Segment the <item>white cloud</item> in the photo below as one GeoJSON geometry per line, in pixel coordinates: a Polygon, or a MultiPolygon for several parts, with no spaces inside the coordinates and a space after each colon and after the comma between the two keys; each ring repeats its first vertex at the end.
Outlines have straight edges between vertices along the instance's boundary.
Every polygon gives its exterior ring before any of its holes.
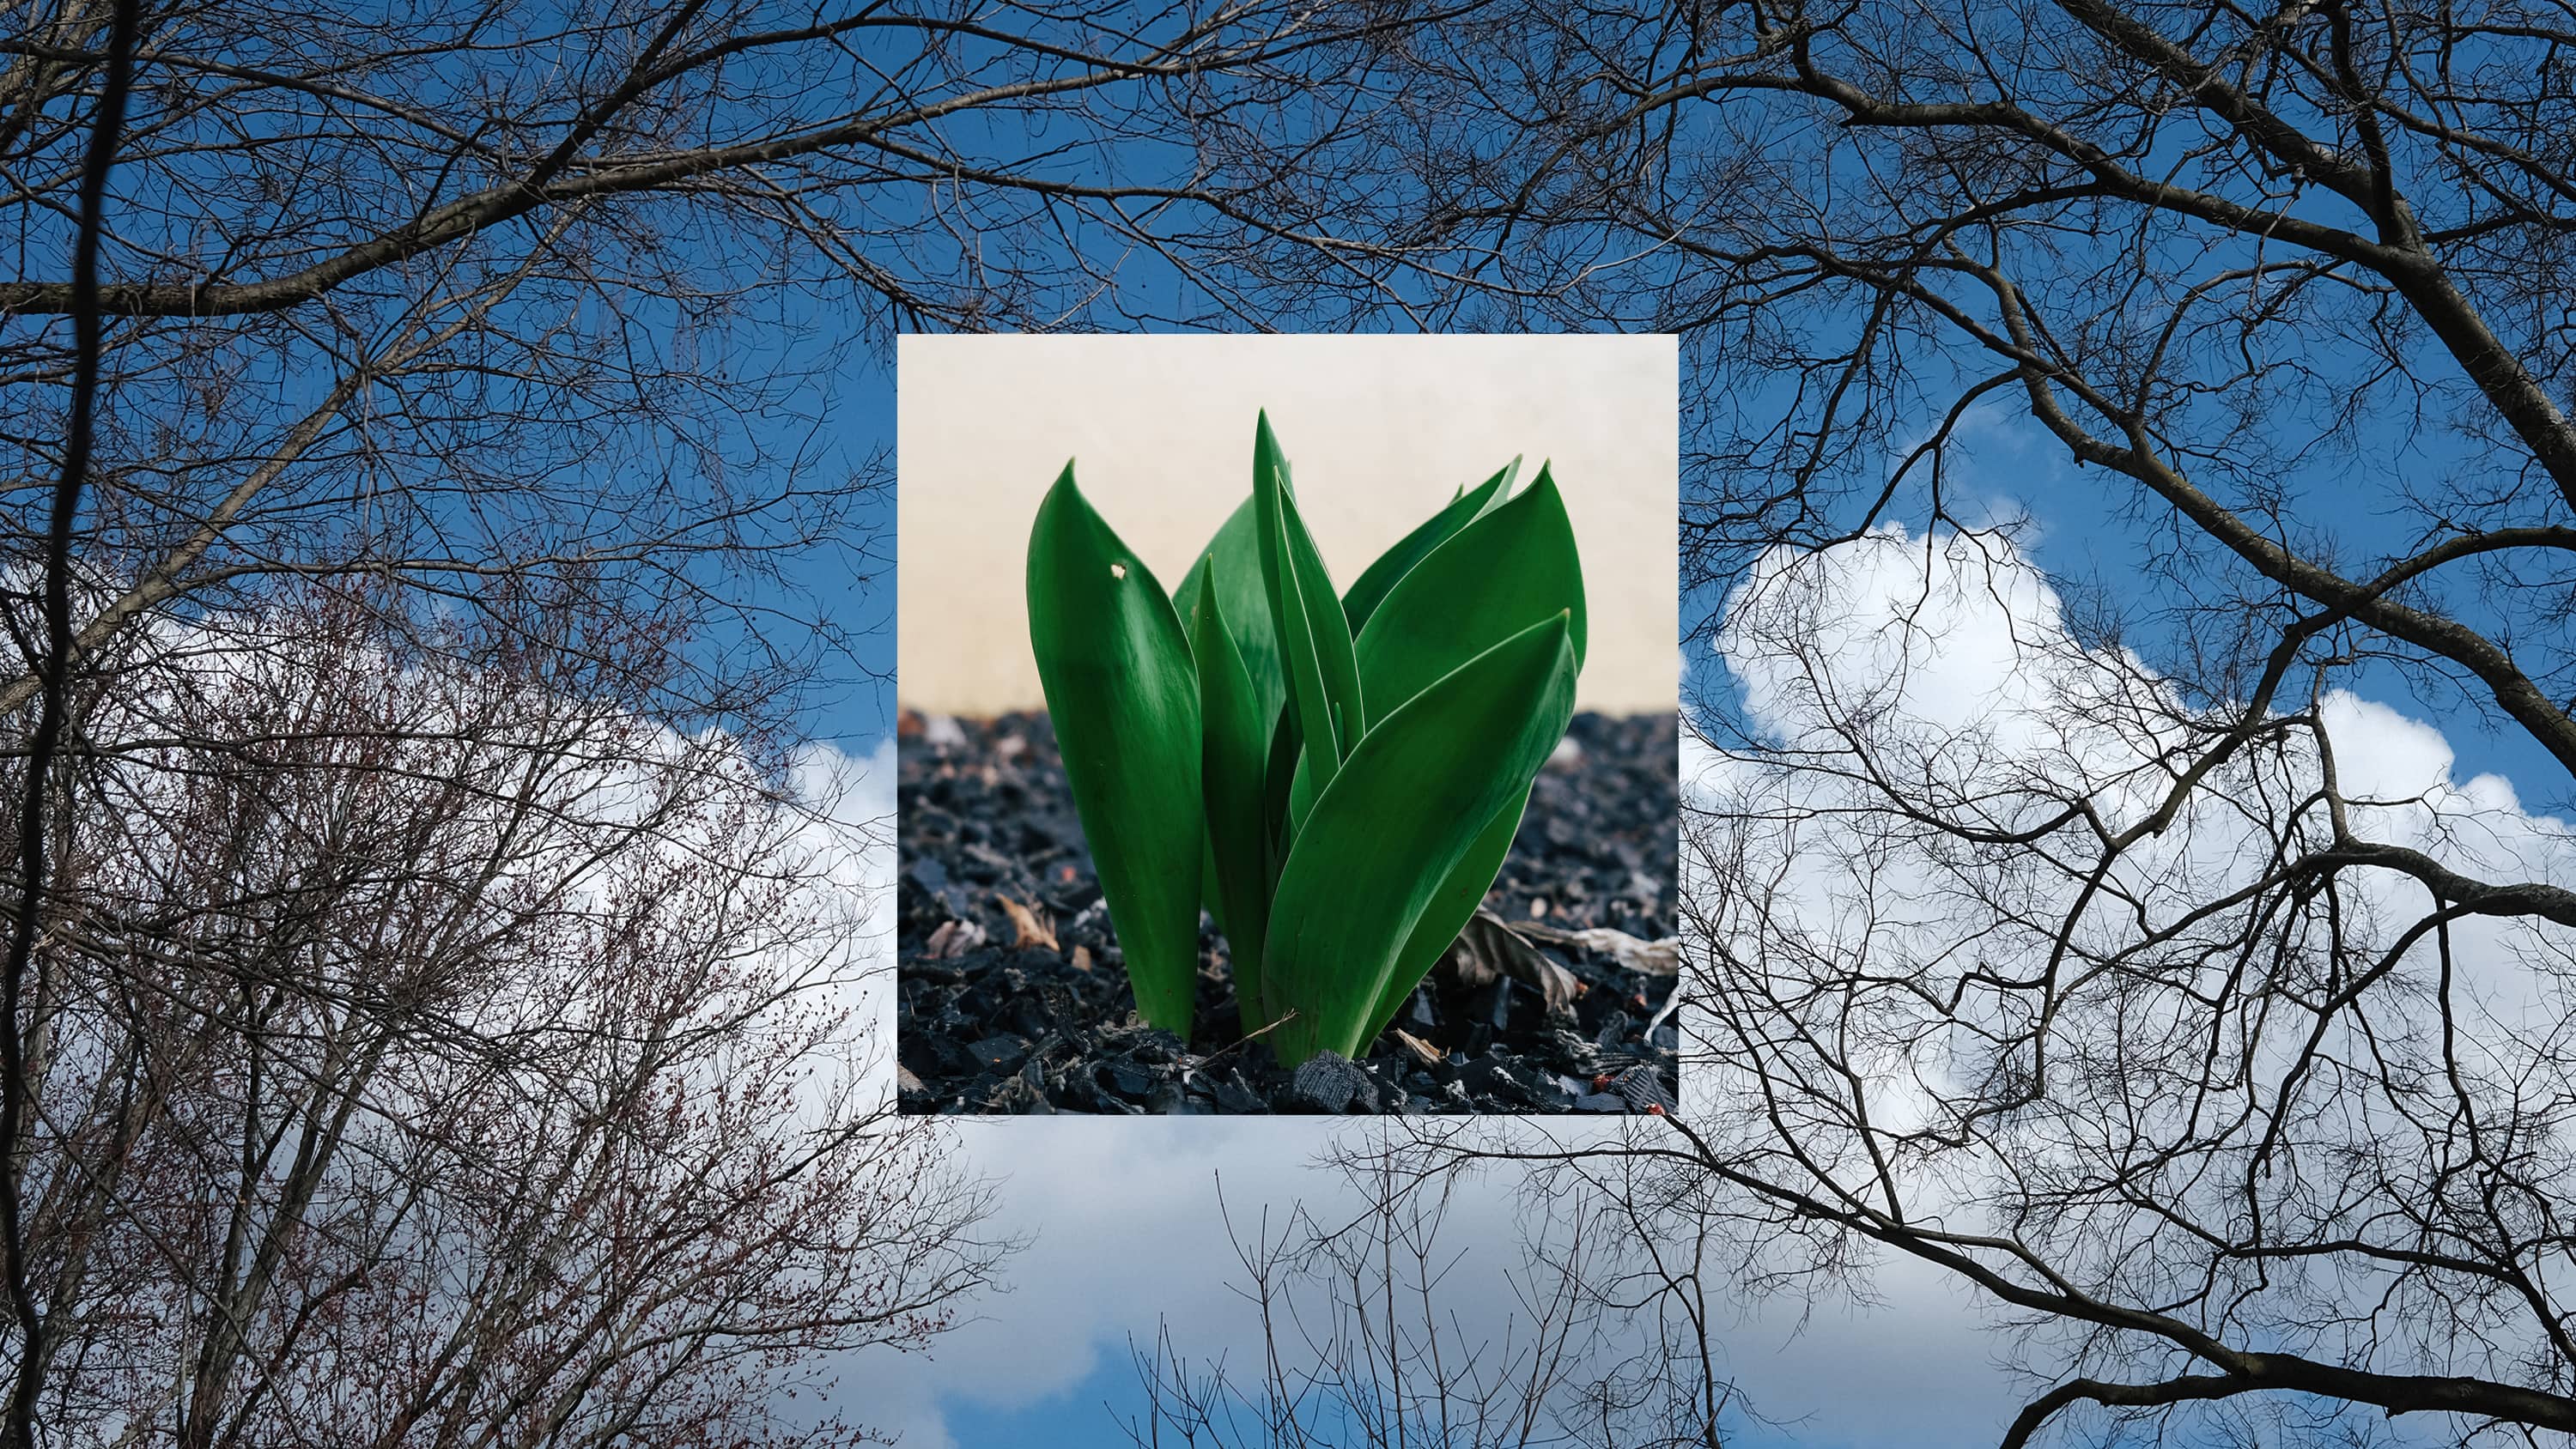
{"type": "MultiPolygon", "coordinates": [[[[2219,717],[2191,705],[2135,652],[2089,645],[2068,631],[2056,592],[2008,543],[1950,533],[1919,538],[1891,528],[1817,556],[1768,558],[1731,601],[1714,653],[1742,689],[1745,717],[1781,754],[1733,756],[1704,748],[1690,754],[1685,782],[1703,808],[1729,790],[1755,790],[1776,807],[1878,801],[1880,790],[1854,783],[1864,765],[1915,801],[1938,803],[1954,820],[2006,830],[2057,815],[2068,798],[2088,798],[2114,831],[2139,823],[2164,804],[2175,779],[2171,763],[2199,744],[2219,717]]],[[[2454,752],[2437,726],[2336,688],[2319,695],[2314,709],[2358,835],[2422,851],[2448,867],[2484,879],[2576,883],[2576,844],[2565,821],[2524,812],[2510,783],[2492,774],[2454,781],[2454,752]]],[[[2324,760],[2312,736],[2294,736],[2282,752],[2249,751],[2195,792],[2170,829],[2132,853],[2114,877],[2154,909],[2188,910],[2268,865],[2286,808],[2316,790],[2324,760]]],[[[1941,859],[1930,831],[1878,868],[1881,899],[1915,898],[1888,929],[1912,950],[1939,951],[1941,901],[1987,911],[1956,888],[1983,867],[1941,859]]],[[[1823,891],[1860,843],[1848,815],[1765,841],[1784,858],[1843,863],[1809,873],[1807,901],[1829,917],[1846,901],[1823,891]]],[[[2363,896],[2395,917],[2425,904],[2422,886],[2390,870],[2359,872],[2363,896]]],[[[2523,927],[2460,927],[2501,939],[2523,927]]],[[[2134,920],[2110,919],[2104,931],[2134,930],[2134,920]]]]}
{"type": "Polygon", "coordinates": [[[789,768],[788,791],[804,808],[791,842],[819,886],[841,893],[853,908],[853,939],[834,943],[843,956],[830,971],[819,973],[835,1006],[873,1028],[865,1034],[866,1049],[854,1063],[871,1096],[890,1099],[894,1090],[895,993],[894,842],[896,763],[894,738],[884,735],[863,759],[827,743],[810,743],[797,752],[789,768]]]}
{"type": "MultiPolygon", "coordinates": [[[[2108,1172],[2126,1131],[2177,1132],[2186,1115],[2270,1111],[2269,1091],[2299,1091],[2300,1144],[2325,1154],[2339,1132],[2373,1143],[2400,1178],[2439,1151],[2389,1099],[2288,1072],[2313,1020],[2297,981],[2283,984],[2271,1009],[2211,1020],[2200,1004],[2229,989],[2237,936],[2276,927],[2236,909],[2194,914],[2273,869],[2287,821],[2299,817],[2293,851],[2321,845],[2327,826],[2315,797],[2330,759],[2355,836],[2420,852],[2463,874],[2490,881],[2576,882],[2576,847],[2564,820],[2523,811],[2511,783],[2492,775],[2454,780],[2455,753],[2438,725],[2338,689],[2314,697],[2316,729],[2242,752],[2197,787],[2163,830],[2141,841],[2086,895],[2093,860],[2081,829],[2051,840],[2055,854],[1978,843],[1884,808],[1889,790],[1956,825],[2006,832],[2033,827],[2084,800],[2114,833],[2151,820],[2228,707],[2197,704],[2132,651],[2078,638],[2047,581],[2002,540],[1886,529],[1818,555],[1766,557],[1732,599],[1712,657],[1740,687],[1740,723],[1768,746],[1739,754],[1685,745],[1685,787],[1709,848],[1685,854],[1686,897],[1712,918],[1780,1018],[1852,1047],[1880,1131],[1948,1115],[2029,1058],[1993,1048],[2029,1021],[2029,995],[1996,984],[2043,974],[2062,928],[2076,948],[2052,1002],[2054,1041],[2120,1040],[2131,1064],[2118,1074],[2060,1073],[2046,1102],[1985,1127],[2011,1147],[1917,1148],[1912,1212],[1960,1213],[2013,1170],[2108,1172]],[[2244,1082],[2185,1083],[2170,1101],[2084,1097],[2146,1091],[2139,1054],[2206,1040],[2245,1063],[2244,1082]],[[1837,991],[1853,962],[1867,961],[1867,984],[1837,991]],[[2125,969],[2093,975],[2085,967],[2115,955],[2125,969]],[[2142,922],[2170,938],[2144,946],[2142,922]]],[[[2568,933],[2522,920],[2466,919],[2451,927],[2463,1022],[2455,1046],[2472,1091],[2537,1100],[2576,1092],[2550,1041],[2564,1015],[2568,933]]],[[[2365,957],[2427,911],[2431,897],[2412,876],[2376,867],[2344,873],[2341,926],[2365,957]]],[[[2440,1077],[2429,1035],[2401,1027],[2368,1042],[2338,1019],[2326,1048],[2440,1077]]],[[[2409,951],[2375,1003],[2381,1031],[2403,1022],[2436,970],[2429,941],[2409,951]]],[[[2137,1224],[2065,1217],[2058,1226],[2088,1263],[2108,1259],[2137,1224]]],[[[1696,1112],[1746,1098],[1721,1051],[1691,1099],[1696,1112]]],[[[2181,1166],[2168,1205],[2189,1213],[2206,1184],[2181,1182],[2181,1166]]],[[[2275,1204],[2274,1232],[2300,1232],[2294,1209],[2275,1204]]],[[[2304,679],[2274,709],[2309,707],[2304,679]]],[[[2299,1291],[2279,1270],[2262,1292],[2299,1291]]],[[[2178,1056],[2175,1080],[2203,1076],[2178,1056]]]]}
{"type": "MultiPolygon", "coordinates": [[[[269,612],[158,622],[126,638],[120,685],[84,721],[90,740],[122,747],[98,778],[106,806],[82,818],[102,862],[103,898],[197,901],[204,789],[225,812],[262,811],[255,867],[289,881],[384,873],[361,888],[404,903],[370,909],[454,923],[459,946],[435,939],[442,973],[427,1011],[481,1031],[514,1031],[513,1050],[485,1057],[403,1046],[363,1073],[363,1105],[323,1192],[367,1201],[407,1171],[437,1199],[452,1187],[466,1195],[416,1215],[439,1252],[393,1276],[398,1284],[473,1273],[474,1254],[491,1246],[463,1232],[441,1238],[442,1213],[470,1220],[526,1183],[483,1174],[481,1132],[522,1145],[591,1138],[604,1113],[557,1138],[549,1130],[581,1117],[579,1092],[622,1093],[637,1060],[661,1060],[625,1028],[639,1021],[661,1031],[692,1011],[725,1027],[672,1053],[649,1097],[694,1125],[669,1133],[711,1173],[776,1165],[763,1146],[803,1153],[776,1118],[672,1090],[717,1082],[755,1104],[792,1088],[806,1109],[845,1124],[891,1093],[893,745],[886,739],[864,760],[818,744],[787,760],[785,789],[735,737],[681,733],[541,674],[384,649],[312,599],[292,596],[269,612]],[[699,989],[669,1010],[632,983],[668,962],[699,989]],[[419,1126],[452,1114],[458,1084],[491,1094],[457,1140],[419,1126]],[[222,753],[172,740],[238,740],[259,768],[235,779],[203,767],[222,753]],[[345,852],[319,873],[298,853],[301,828],[345,852]]],[[[884,1203],[876,1229],[937,1215],[910,1154],[837,1142],[815,1159],[859,1200],[884,1203]]],[[[327,987],[335,971],[373,992],[383,977],[382,940],[328,902],[296,962],[327,987]]],[[[829,1208],[803,1207],[791,1233],[736,1197],[746,1263],[797,1259],[751,1233],[771,1231],[817,1260],[847,1264],[829,1208]]],[[[901,1293],[954,1256],[932,1245],[900,1259],[865,1259],[877,1292],[901,1293]]],[[[75,1066],[116,1039],[63,1032],[55,1060],[75,1066]]],[[[214,880],[217,920],[266,881],[214,880]]],[[[599,1227],[566,1208],[565,1243],[599,1227]]],[[[661,1210],[660,1187],[639,1181],[630,1200],[661,1210]]],[[[641,1307],[636,1332],[660,1322],[641,1307]]]]}

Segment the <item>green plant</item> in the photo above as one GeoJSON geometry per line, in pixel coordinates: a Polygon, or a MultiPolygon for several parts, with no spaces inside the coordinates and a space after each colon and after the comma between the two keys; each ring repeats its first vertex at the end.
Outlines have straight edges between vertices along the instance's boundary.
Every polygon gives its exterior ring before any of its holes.
{"type": "Polygon", "coordinates": [[[1516,495],[1517,460],[1416,527],[1338,595],[1299,515],[1289,470],[1264,414],[1256,424],[1252,489],[1171,596],[1082,497],[1069,462],[1038,509],[1026,573],[1033,650],[1076,803],[1143,1018],[1186,1036],[1191,1028],[1202,902],[1227,937],[1246,1033],[1268,1029],[1275,1053],[1293,1065],[1324,1049],[1358,1057],[1471,917],[1503,864],[1536,774],[1567,729],[1586,639],[1583,588],[1572,528],[1548,468],[1516,495]]]}

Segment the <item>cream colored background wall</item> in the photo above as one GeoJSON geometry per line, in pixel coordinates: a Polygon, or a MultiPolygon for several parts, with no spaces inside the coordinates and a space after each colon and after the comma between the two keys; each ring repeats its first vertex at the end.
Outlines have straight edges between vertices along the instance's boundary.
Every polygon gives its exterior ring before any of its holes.
{"type": "Polygon", "coordinates": [[[902,336],[898,347],[898,698],[911,708],[974,716],[1044,705],[1028,643],[1023,577],[1028,531],[1039,501],[1069,456],[1086,496],[1167,587],[1175,588],[1209,536],[1248,493],[1254,415],[1265,406],[1295,473],[1300,507],[1338,587],[1452,496],[1522,452],[1524,482],[1551,459],[1581,548],[1591,632],[1579,706],[1617,714],[1674,708],[1677,694],[1678,347],[1670,336],[1166,336],[902,336]]]}

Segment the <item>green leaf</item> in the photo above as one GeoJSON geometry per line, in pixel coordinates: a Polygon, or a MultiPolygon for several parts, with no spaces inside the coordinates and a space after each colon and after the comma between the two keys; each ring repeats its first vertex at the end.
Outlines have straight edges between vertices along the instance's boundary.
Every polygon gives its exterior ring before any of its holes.
{"type": "Polygon", "coordinates": [[[1440,883],[1411,932],[1360,1039],[1363,1044],[1374,1041],[1394,1018],[1406,999],[1465,927],[1485,898],[1508,855],[1526,808],[1530,787],[1525,785],[1519,794],[1498,811],[1461,860],[1440,883]]]}
{"type": "Polygon", "coordinates": [[[1282,656],[1288,712],[1293,714],[1321,782],[1327,782],[1368,725],[1345,617],[1327,571],[1304,526],[1287,483],[1287,466],[1264,414],[1256,422],[1254,490],[1266,599],[1282,656]]]}
{"type": "Polygon", "coordinates": [[[1513,635],[1415,695],[1367,733],[1318,798],[1279,878],[1264,954],[1265,990],[1272,1010],[1294,1014],[1273,1032],[1274,1051],[1292,1065],[1325,1048],[1357,1057],[1382,999],[1415,983],[1394,979],[1409,940],[1439,891],[1505,807],[1522,796],[1572,719],[1575,675],[1569,616],[1560,614],[1513,635]]]}
{"type": "Polygon", "coordinates": [[[1265,770],[1265,825],[1273,845],[1273,880],[1293,841],[1297,824],[1302,822],[1303,811],[1291,812],[1291,794],[1302,752],[1302,743],[1293,711],[1283,711],[1275,724],[1265,770]]]}
{"type": "MultiPolygon", "coordinates": [[[[1254,500],[1248,495],[1200,552],[1199,563],[1213,566],[1224,625],[1249,682],[1264,738],[1281,717],[1285,696],[1282,667],[1264,587],[1257,513],[1254,500]]],[[[1219,880],[1213,837],[1203,852],[1204,905],[1231,940],[1237,933],[1228,926],[1219,880]]],[[[1186,623],[1195,616],[1206,570],[1194,565],[1172,597],[1175,610],[1186,623]]],[[[1265,866],[1275,878],[1275,861],[1265,866]]],[[[1257,955],[1257,932],[1252,950],[1257,955]]]]}
{"type": "MultiPolygon", "coordinates": [[[[1279,647],[1272,627],[1261,559],[1259,526],[1255,501],[1248,494],[1200,552],[1200,562],[1212,563],[1224,622],[1253,690],[1256,711],[1261,716],[1265,733],[1284,705],[1285,689],[1279,647]]],[[[1172,597],[1175,610],[1185,621],[1193,617],[1202,583],[1203,571],[1194,565],[1172,597]]]]}
{"type": "Polygon", "coordinates": [[[1161,585],[1082,497],[1069,462],[1041,504],[1031,535],[1026,581],[1032,648],[1076,806],[1142,1016],[1151,1024],[1188,1036],[1195,998],[1203,841],[1201,708],[1190,644],[1161,585]]]}
{"type": "Polygon", "coordinates": [[[1214,879],[1201,887],[1221,904],[1217,915],[1226,934],[1237,996],[1247,1034],[1269,1022],[1261,1000],[1263,941],[1267,926],[1271,879],[1269,845],[1264,827],[1263,774],[1270,732],[1233,639],[1225,609],[1228,589],[1212,555],[1203,557],[1182,591],[1196,602],[1187,619],[1199,684],[1203,738],[1202,773],[1206,807],[1206,841],[1214,879]]]}
{"type": "Polygon", "coordinates": [[[1441,544],[1490,507],[1508,489],[1522,462],[1517,456],[1509,464],[1471,492],[1460,490],[1451,502],[1375,559],[1344,595],[1343,605],[1349,629],[1357,636],[1370,615],[1403,575],[1441,544]]]}
{"type": "MultiPolygon", "coordinates": [[[[1474,517],[1403,576],[1374,611],[1354,646],[1365,690],[1371,698],[1392,702],[1409,696],[1514,632],[1563,610],[1570,619],[1569,637],[1579,671],[1586,639],[1583,586],[1574,536],[1551,472],[1544,467],[1529,490],[1474,517]]],[[[1526,789],[1497,813],[1437,892],[1407,942],[1363,1041],[1373,1040],[1481,904],[1506,857],[1526,807],[1526,789]]]]}
{"type": "MultiPolygon", "coordinates": [[[[1545,465],[1530,489],[1498,506],[1501,488],[1517,470],[1518,461],[1442,512],[1454,516],[1457,528],[1390,584],[1386,597],[1373,607],[1354,647],[1364,697],[1380,701],[1381,713],[1502,639],[1556,613],[1569,610],[1578,669],[1585,654],[1586,616],[1579,556],[1561,495],[1545,465]]],[[[1301,828],[1323,786],[1307,760],[1299,760],[1286,799],[1291,831],[1301,828]]],[[[1474,889],[1478,900],[1493,877],[1490,871],[1474,889]]],[[[1494,853],[1494,871],[1509,847],[1494,853]]]]}
{"type": "Polygon", "coordinates": [[[1561,611],[1569,614],[1569,638],[1578,670],[1585,656],[1587,629],[1580,559],[1563,500],[1549,471],[1544,465],[1531,488],[1461,527],[1402,576],[1371,613],[1353,648],[1363,694],[1389,711],[1495,643],[1561,611]]]}

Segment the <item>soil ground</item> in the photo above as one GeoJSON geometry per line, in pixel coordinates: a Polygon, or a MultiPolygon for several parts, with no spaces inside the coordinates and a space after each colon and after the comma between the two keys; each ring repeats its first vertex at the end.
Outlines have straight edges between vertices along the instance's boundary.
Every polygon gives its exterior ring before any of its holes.
{"type": "MultiPolygon", "coordinates": [[[[1571,1009],[1550,1014],[1539,991],[1509,976],[1470,988],[1435,970],[1394,1023],[1420,1047],[1387,1032],[1358,1063],[1321,1057],[1294,1074],[1280,1067],[1262,1041],[1243,1042],[1222,939],[1202,917],[1202,963],[1192,1043],[1139,1022],[1047,720],[1041,712],[966,721],[906,712],[899,723],[899,1051],[905,1112],[1263,1113],[1268,1112],[1550,1113],[1639,1111],[1674,1100],[1675,1025],[1648,1026],[1674,990],[1674,978],[1632,971],[1581,947],[1541,947],[1581,984],[1571,1009]]],[[[1651,940],[1676,933],[1676,717],[1668,713],[1618,719],[1584,713],[1537,782],[1517,840],[1485,904],[1499,917],[1573,931],[1602,926],[1651,940]]]]}

